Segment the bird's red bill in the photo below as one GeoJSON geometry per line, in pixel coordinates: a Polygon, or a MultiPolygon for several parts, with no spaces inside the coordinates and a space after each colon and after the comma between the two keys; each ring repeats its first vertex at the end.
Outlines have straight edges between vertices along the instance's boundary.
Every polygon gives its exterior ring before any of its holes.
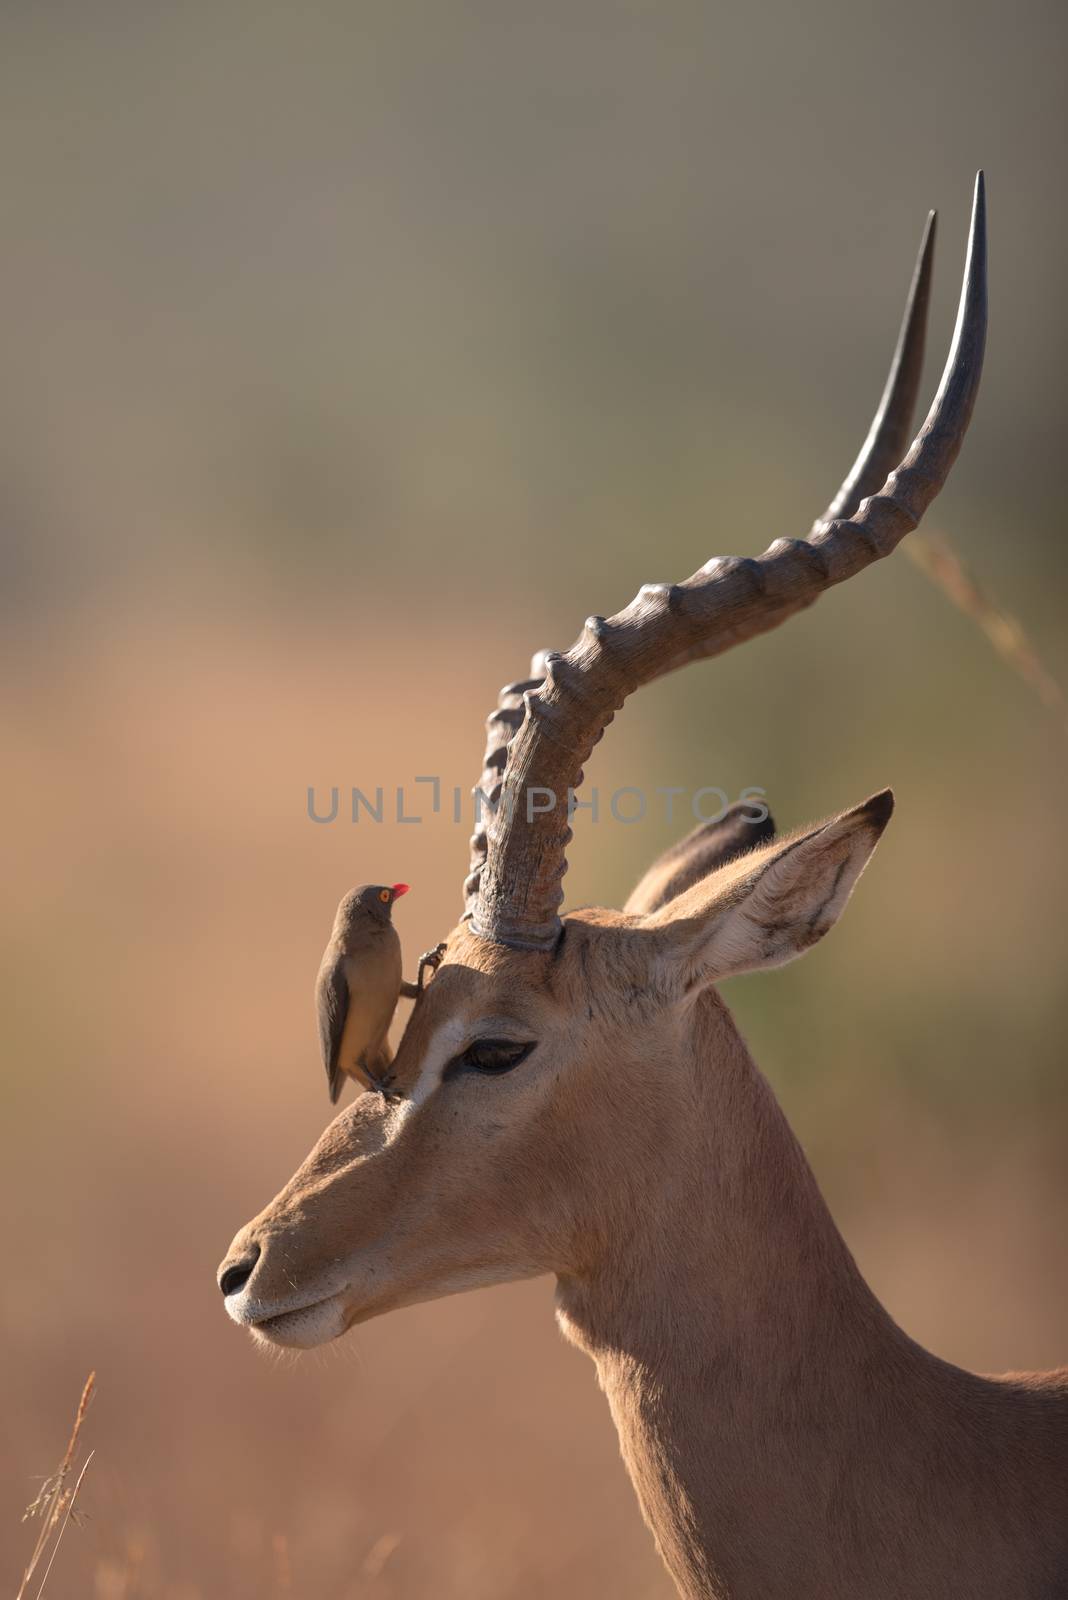
{"type": "Polygon", "coordinates": [[[396,883],[391,886],[391,892],[394,898],[399,897],[409,892],[410,886],[405,883],[396,883]]]}

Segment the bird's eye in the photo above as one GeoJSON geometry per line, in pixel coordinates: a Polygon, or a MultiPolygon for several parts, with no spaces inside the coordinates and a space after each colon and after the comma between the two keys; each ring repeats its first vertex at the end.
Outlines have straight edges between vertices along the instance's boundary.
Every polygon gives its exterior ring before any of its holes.
{"type": "Polygon", "coordinates": [[[391,898],[391,890],[384,888],[379,893],[379,900],[383,903],[388,903],[391,898]]]}
{"type": "Polygon", "coordinates": [[[459,1056],[450,1063],[444,1075],[446,1079],[464,1072],[476,1072],[488,1075],[500,1075],[513,1069],[529,1056],[535,1047],[536,1041],[521,1041],[498,1039],[481,1039],[475,1041],[459,1056]]]}

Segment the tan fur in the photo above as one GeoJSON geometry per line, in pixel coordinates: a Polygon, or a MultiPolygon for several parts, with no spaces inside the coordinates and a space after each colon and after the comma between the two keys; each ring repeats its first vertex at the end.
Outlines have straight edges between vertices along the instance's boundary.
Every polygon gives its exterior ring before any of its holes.
{"type": "Polygon", "coordinates": [[[286,1188],[233,1242],[231,1261],[261,1251],[246,1287],[227,1300],[231,1315],[274,1344],[314,1345],[395,1306],[507,1279],[554,1272],[561,1328],[595,1360],[641,1506],[681,1594],[695,1600],[1048,1600],[1068,1594],[1068,1373],[989,1380],[958,1370],[924,1351],[898,1329],[863,1282],[775,1100],[710,982],[724,971],[788,959],[819,937],[840,909],[890,813],[885,795],[815,830],[729,863],[647,917],[594,909],[570,914],[554,953],[515,951],[454,929],[441,966],[413,1011],[394,1065],[398,1101],[365,1093],[339,1115],[286,1188]],[[440,1075],[474,1037],[537,1039],[530,1058],[503,1076],[440,1075]]]}

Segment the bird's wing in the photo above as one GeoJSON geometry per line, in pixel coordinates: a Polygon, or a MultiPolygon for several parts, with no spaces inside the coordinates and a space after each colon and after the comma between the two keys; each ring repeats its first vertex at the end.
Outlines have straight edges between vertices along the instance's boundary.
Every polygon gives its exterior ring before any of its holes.
{"type": "Polygon", "coordinates": [[[340,1093],[343,1077],[338,1064],[341,1043],[348,1010],[349,998],[342,955],[328,952],[320,969],[316,985],[316,1001],[321,1052],[327,1075],[331,1103],[336,1103],[340,1093]]]}

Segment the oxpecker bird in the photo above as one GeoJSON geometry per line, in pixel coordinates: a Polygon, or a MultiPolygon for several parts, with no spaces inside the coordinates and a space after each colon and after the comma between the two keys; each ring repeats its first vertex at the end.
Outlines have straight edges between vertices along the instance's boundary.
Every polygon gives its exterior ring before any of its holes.
{"type": "Polygon", "coordinates": [[[396,883],[390,886],[368,885],[351,890],[341,899],[316,982],[316,1001],[321,1049],[332,1103],[336,1103],[346,1074],[372,1087],[380,1087],[386,1079],[392,1058],[387,1037],[394,1011],[403,987],[401,944],[390,917],[395,900],[408,891],[408,884],[396,883]]]}

